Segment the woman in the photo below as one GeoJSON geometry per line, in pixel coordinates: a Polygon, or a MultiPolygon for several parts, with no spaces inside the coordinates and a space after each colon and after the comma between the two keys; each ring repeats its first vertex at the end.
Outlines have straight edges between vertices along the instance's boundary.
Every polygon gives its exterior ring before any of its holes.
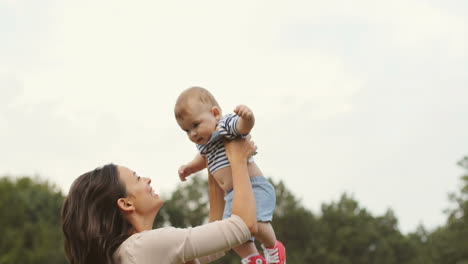
{"type": "Polygon", "coordinates": [[[226,151],[231,164],[236,195],[234,199],[231,218],[193,228],[181,229],[171,227],[152,229],[153,223],[163,203],[159,196],[152,191],[150,179],[141,177],[126,167],[110,164],[81,175],[72,185],[62,210],[62,225],[65,243],[65,252],[71,264],[112,263],[119,264],[136,263],[140,264],[151,263],[183,263],[191,261],[205,263],[220,257],[224,252],[245,242],[257,232],[254,198],[247,170],[247,160],[254,152],[256,148],[249,139],[226,142],[226,151]]]}

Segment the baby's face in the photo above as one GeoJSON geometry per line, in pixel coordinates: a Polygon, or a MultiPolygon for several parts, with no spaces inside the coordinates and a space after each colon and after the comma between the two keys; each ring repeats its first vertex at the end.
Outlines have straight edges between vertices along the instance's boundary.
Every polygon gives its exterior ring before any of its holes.
{"type": "Polygon", "coordinates": [[[191,104],[187,112],[182,118],[176,120],[183,131],[184,130],[191,141],[197,144],[206,144],[209,140],[212,134],[216,128],[217,118],[213,110],[205,106],[201,103],[191,104]]]}

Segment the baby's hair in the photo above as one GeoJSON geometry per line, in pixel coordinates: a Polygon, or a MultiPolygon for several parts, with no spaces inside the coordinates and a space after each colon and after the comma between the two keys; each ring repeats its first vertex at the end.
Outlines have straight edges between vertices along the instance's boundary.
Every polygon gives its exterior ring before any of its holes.
{"type": "Polygon", "coordinates": [[[187,110],[186,108],[189,100],[196,100],[210,108],[215,106],[221,109],[219,105],[213,95],[207,90],[204,88],[195,86],[187,89],[182,92],[177,99],[174,111],[176,119],[181,119],[187,110]]]}

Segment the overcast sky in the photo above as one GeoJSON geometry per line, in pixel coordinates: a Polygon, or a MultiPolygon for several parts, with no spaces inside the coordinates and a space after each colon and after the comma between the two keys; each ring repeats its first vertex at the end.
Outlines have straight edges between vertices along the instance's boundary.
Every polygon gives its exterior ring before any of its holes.
{"type": "Polygon", "coordinates": [[[82,173],[109,162],[124,165],[153,180],[153,188],[169,195],[179,182],[177,168],[195,155],[196,149],[173,119],[174,100],[182,90],[193,85],[203,86],[214,94],[226,114],[242,103],[251,107],[257,119],[252,135],[259,148],[256,161],[266,175],[283,182],[308,208],[317,214],[322,203],[336,201],[344,191],[351,195],[374,214],[382,214],[389,208],[395,211],[402,232],[414,231],[420,222],[430,229],[443,224],[446,217],[442,211],[451,206],[446,194],[460,190],[459,177],[465,172],[455,165],[468,151],[468,4],[467,0],[321,1],[208,1],[0,0],[0,175],[39,175],[58,185],[66,193],[73,180],[82,173]]]}

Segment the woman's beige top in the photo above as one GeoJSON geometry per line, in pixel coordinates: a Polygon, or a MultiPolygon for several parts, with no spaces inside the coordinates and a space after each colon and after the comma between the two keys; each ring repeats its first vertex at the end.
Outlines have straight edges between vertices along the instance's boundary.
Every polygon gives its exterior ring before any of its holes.
{"type": "Polygon", "coordinates": [[[245,242],[250,238],[251,234],[246,225],[238,215],[232,215],[230,218],[191,228],[180,228],[168,227],[151,230],[138,233],[131,236],[121,244],[114,254],[114,259],[117,263],[124,264],[181,264],[191,260],[196,260],[192,263],[208,263],[224,255],[224,252],[245,242]]]}

